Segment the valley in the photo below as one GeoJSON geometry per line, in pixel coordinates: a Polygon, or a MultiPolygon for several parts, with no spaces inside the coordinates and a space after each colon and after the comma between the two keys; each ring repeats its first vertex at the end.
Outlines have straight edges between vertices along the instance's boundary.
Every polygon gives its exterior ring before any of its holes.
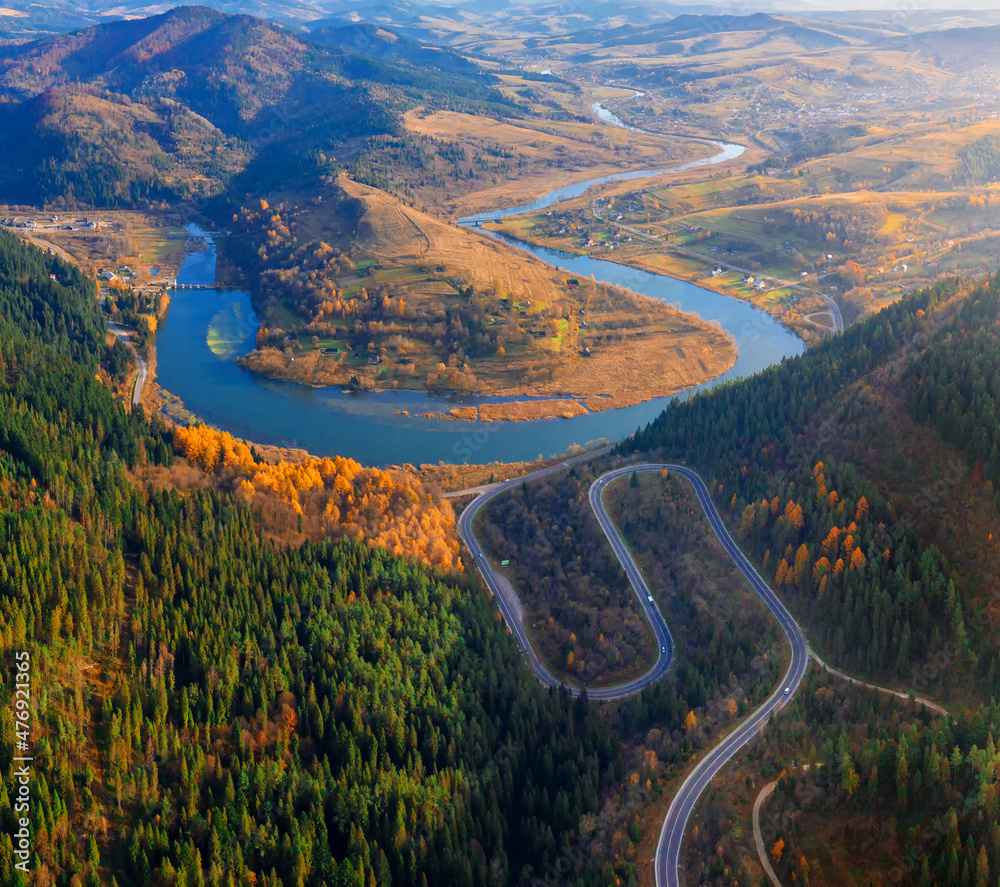
{"type": "Polygon", "coordinates": [[[554,6],[342,2],[245,8],[18,7],[0,18],[0,660],[0,883],[15,885],[473,887],[559,883],[587,887],[899,884],[986,887],[1000,872],[995,778],[1000,454],[997,427],[1000,285],[995,191],[1000,180],[1000,20],[992,11],[718,11],[639,3],[554,6]],[[15,816],[15,772],[29,755],[31,816],[15,816]]]}

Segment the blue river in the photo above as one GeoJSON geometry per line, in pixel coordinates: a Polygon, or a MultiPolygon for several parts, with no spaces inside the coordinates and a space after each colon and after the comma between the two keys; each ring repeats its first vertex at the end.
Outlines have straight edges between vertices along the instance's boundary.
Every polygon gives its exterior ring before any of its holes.
{"type": "MultiPolygon", "coordinates": [[[[422,413],[446,411],[460,405],[497,401],[501,398],[428,395],[420,392],[387,391],[352,394],[337,389],[317,388],[267,379],[235,365],[235,358],[252,350],[258,325],[247,293],[240,291],[178,289],[157,334],[157,381],[199,418],[234,435],[266,444],[303,448],[316,455],[344,455],[372,465],[412,463],[518,461],[564,453],[570,446],[603,439],[617,441],[653,420],[670,400],[664,397],[628,408],[595,412],[572,419],[548,419],[516,423],[447,421],[423,418],[422,413]]],[[[679,396],[752,374],[804,350],[803,342],[769,315],[755,307],[681,281],[597,259],[516,243],[520,247],[573,275],[626,287],[717,324],[733,336],[739,353],[735,365],[725,374],[679,396]]],[[[215,279],[216,253],[211,239],[192,226],[192,239],[205,247],[186,256],[178,276],[178,283],[211,284],[215,279]]],[[[534,210],[577,196],[597,182],[646,176],[668,170],[648,170],[591,180],[562,188],[529,205],[534,210]]],[[[740,153],[742,147],[715,143],[721,152],[700,162],[719,162],[740,153]]],[[[466,224],[524,211],[524,206],[463,219],[466,224]]]]}

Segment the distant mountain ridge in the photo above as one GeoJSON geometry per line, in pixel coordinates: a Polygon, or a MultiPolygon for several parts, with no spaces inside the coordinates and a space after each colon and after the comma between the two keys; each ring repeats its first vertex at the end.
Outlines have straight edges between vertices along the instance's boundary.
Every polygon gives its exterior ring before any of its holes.
{"type": "MultiPolygon", "coordinates": [[[[735,10],[729,3],[707,4],[680,1],[664,3],[635,0],[591,0],[571,3],[529,2],[522,0],[461,0],[455,3],[402,0],[205,0],[205,5],[225,13],[254,15],[295,29],[310,28],[313,22],[334,19],[386,24],[422,38],[446,34],[433,28],[433,21],[511,24],[533,22],[541,34],[568,34],[591,27],[610,28],[661,24],[672,19],[719,18],[746,18],[758,15],[806,16],[829,22],[837,21],[907,33],[960,26],[975,27],[1000,22],[1000,11],[962,0],[951,3],[938,3],[934,9],[901,9],[897,3],[869,3],[866,9],[845,11],[831,3],[792,3],[785,0],[771,0],[735,10]]],[[[0,17],[0,40],[65,31],[113,20],[160,15],[177,6],[175,2],[134,3],[111,0],[54,0],[44,5],[28,0],[6,0],[2,7],[15,13],[0,17]]]]}
{"type": "Polygon", "coordinates": [[[994,67],[1000,64],[1000,24],[985,27],[969,28],[951,28],[940,31],[931,31],[891,41],[893,48],[917,52],[938,64],[957,70],[965,70],[987,66],[994,67]]]}
{"type": "Polygon", "coordinates": [[[457,53],[447,49],[428,46],[405,34],[389,31],[377,24],[336,19],[324,19],[309,23],[306,33],[310,40],[320,44],[338,46],[349,51],[359,52],[375,58],[401,60],[438,70],[470,74],[476,74],[479,70],[475,64],[457,53]]]}
{"type": "Polygon", "coordinates": [[[425,47],[416,41],[365,25],[323,30],[316,36],[330,45],[306,40],[275,24],[246,15],[230,15],[204,7],[181,7],[147,19],[113,22],[0,50],[0,152],[7,160],[0,172],[0,200],[35,204],[60,198],[97,205],[133,204],[147,200],[212,194],[266,150],[268,175],[352,138],[395,131],[401,111],[416,104],[478,110],[507,101],[492,86],[493,79],[454,53],[425,47]],[[353,43],[368,54],[351,49],[351,32],[366,38],[353,43]]]}

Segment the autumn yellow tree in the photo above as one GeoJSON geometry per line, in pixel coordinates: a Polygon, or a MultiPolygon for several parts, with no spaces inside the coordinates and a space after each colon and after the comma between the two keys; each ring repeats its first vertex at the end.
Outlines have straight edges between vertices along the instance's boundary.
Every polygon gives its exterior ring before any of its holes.
{"type": "Polygon", "coordinates": [[[866,497],[862,496],[859,500],[857,506],[854,521],[859,524],[865,520],[869,512],[869,505],[866,497]]]}
{"type": "Polygon", "coordinates": [[[839,537],[841,532],[839,527],[832,527],[822,543],[823,552],[829,557],[833,556],[837,553],[839,546],[839,537]]]}
{"type": "Polygon", "coordinates": [[[255,457],[248,444],[202,424],[175,430],[174,447],[177,453],[214,477],[212,483],[228,488],[266,520],[272,532],[353,538],[388,550],[398,556],[410,556],[443,569],[461,568],[454,513],[448,501],[430,494],[416,478],[405,472],[367,468],[353,460],[339,457],[269,462],[255,457]]]}
{"type": "Polygon", "coordinates": [[[789,568],[786,560],[782,559],[779,563],[776,573],[775,582],[779,589],[783,586],[788,579],[789,568]]]}
{"type": "Polygon", "coordinates": [[[798,530],[802,528],[804,521],[803,512],[801,506],[797,505],[793,500],[789,500],[785,509],[784,516],[789,525],[798,530]]]}
{"type": "Polygon", "coordinates": [[[819,583],[830,571],[831,566],[828,558],[824,556],[817,561],[813,568],[813,577],[815,582],[819,583]]]}
{"type": "Polygon", "coordinates": [[[821,500],[827,496],[827,489],[824,474],[824,464],[818,461],[813,471],[817,486],[817,500],[821,500]]]}
{"type": "Polygon", "coordinates": [[[807,546],[803,543],[799,548],[796,553],[793,570],[795,581],[799,581],[808,569],[810,561],[810,554],[807,546]]]}

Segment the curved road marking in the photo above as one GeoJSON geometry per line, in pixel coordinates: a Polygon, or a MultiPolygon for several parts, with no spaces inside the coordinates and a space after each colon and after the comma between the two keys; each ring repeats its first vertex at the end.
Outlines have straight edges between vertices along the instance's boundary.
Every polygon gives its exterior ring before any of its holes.
{"type": "MultiPolygon", "coordinates": [[[[544,686],[555,687],[564,685],[541,661],[531,644],[523,625],[517,615],[516,602],[509,599],[509,592],[499,580],[473,530],[473,520],[480,509],[495,498],[523,483],[561,471],[577,462],[592,459],[595,454],[590,452],[525,476],[498,483],[479,495],[463,512],[459,520],[459,531],[489,589],[496,600],[510,631],[516,638],[537,678],[544,686]]],[[[670,667],[673,656],[673,642],[663,617],[655,603],[650,601],[651,597],[637,566],[606,515],[607,524],[602,521],[598,510],[603,511],[598,492],[595,508],[594,489],[607,475],[597,480],[591,490],[591,503],[606,534],[611,533],[608,537],[626,572],[660,646],[656,662],[645,674],[631,681],[610,687],[587,689],[588,696],[593,699],[618,699],[638,692],[646,686],[660,679],[670,667]]],[[[573,696],[578,696],[583,690],[578,687],[568,687],[573,696]]]]}
{"type": "MultiPolygon", "coordinates": [[[[590,487],[589,503],[622,566],[662,647],[657,663],[643,677],[616,687],[587,690],[592,698],[619,698],[636,692],[659,679],[673,660],[673,643],[667,627],[630,552],[603,505],[602,494],[608,483],[636,472],[667,471],[682,476],[691,483],[711,527],[721,545],[780,624],[791,647],[791,659],[784,678],[772,695],[695,765],[675,795],[664,821],[654,861],[657,887],[680,887],[679,864],[686,825],[700,796],[722,768],[760,732],[765,722],[794,696],[806,672],[810,657],[832,674],[904,699],[912,698],[905,693],[859,681],[827,665],[811,651],[798,624],[729,534],[703,480],[694,470],[680,465],[643,463],[619,468],[601,475],[590,487]]],[[[560,683],[539,660],[471,527],[476,513],[488,502],[517,485],[548,475],[598,454],[587,453],[532,474],[495,484],[484,491],[477,489],[462,492],[479,494],[462,514],[458,527],[483,577],[496,598],[504,616],[540,681],[550,687],[560,683]]],[[[921,696],[913,700],[947,717],[947,710],[921,696]]],[[[755,835],[757,839],[759,806],[767,794],[760,794],[754,809],[755,835]]],[[[772,869],[768,872],[774,883],[778,884],[772,869]]],[[[576,696],[580,688],[570,688],[576,696]]]]}
{"type": "MultiPolygon", "coordinates": [[[[783,707],[795,694],[808,666],[808,645],[801,630],[791,615],[736,544],[726,529],[704,482],[696,472],[684,466],[665,463],[655,464],[644,463],[620,468],[600,476],[591,487],[589,501],[628,577],[661,644],[660,655],[655,665],[642,677],[616,687],[587,690],[592,698],[618,698],[637,692],[662,677],[672,661],[673,643],[662,643],[670,635],[659,609],[648,600],[645,583],[632,557],[603,506],[601,495],[607,483],[635,472],[666,471],[679,474],[691,483],[713,531],[727,553],[778,621],[790,644],[791,659],[783,681],[767,700],[695,765],[674,797],[663,824],[654,862],[657,887],[680,887],[679,862],[686,825],[700,796],[723,766],[758,734],[766,720],[783,707]]],[[[495,596],[509,628],[518,640],[539,680],[547,686],[558,686],[560,682],[545,668],[534,651],[472,529],[474,516],[485,504],[518,484],[553,473],[574,462],[593,457],[591,453],[524,477],[507,481],[478,496],[463,512],[459,522],[459,530],[489,588],[495,596]]],[[[579,687],[570,691],[579,694],[579,687]]]]}
{"type": "MultiPolygon", "coordinates": [[[[667,470],[685,477],[693,486],[714,533],[723,547],[777,620],[791,646],[791,659],[783,681],[767,700],[709,752],[691,771],[672,801],[663,825],[655,859],[656,887],[680,887],[679,864],[686,825],[700,796],[721,769],[758,734],[766,721],[786,704],[796,692],[808,668],[808,646],[804,635],[792,616],[733,540],[723,522],[704,482],[698,474],[685,466],[661,464],[636,466],[640,470],[667,470]]],[[[619,469],[624,474],[629,469],[619,469]]]]}

